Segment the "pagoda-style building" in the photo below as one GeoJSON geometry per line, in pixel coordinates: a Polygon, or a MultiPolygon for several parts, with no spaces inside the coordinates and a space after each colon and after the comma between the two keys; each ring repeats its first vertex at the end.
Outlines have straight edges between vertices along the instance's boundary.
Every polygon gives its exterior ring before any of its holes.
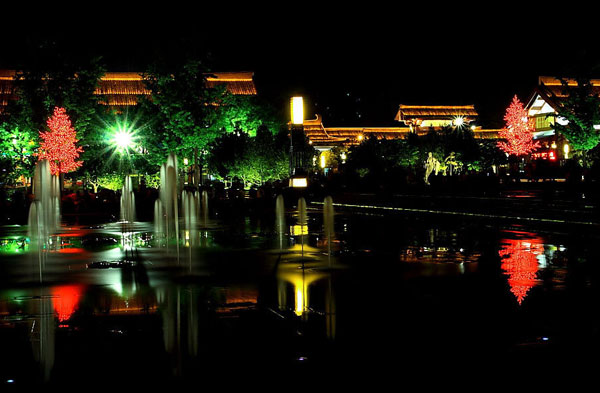
{"type": "MultiPolygon", "coordinates": [[[[95,93],[101,97],[100,103],[108,106],[121,107],[136,106],[139,96],[150,95],[150,91],[146,89],[141,73],[131,72],[107,72],[99,81],[95,93]]],[[[207,74],[206,85],[210,88],[224,85],[229,92],[236,95],[256,95],[257,93],[253,78],[253,72],[216,72],[207,74]]],[[[10,100],[16,99],[14,92],[14,79],[17,72],[13,70],[0,70],[0,113],[10,100]]]]}
{"type": "Polygon", "coordinates": [[[473,105],[459,106],[426,106],[400,105],[395,120],[404,124],[399,127],[324,127],[321,115],[316,115],[316,119],[304,120],[303,124],[305,133],[312,145],[319,150],[327,150],[333,147],[348,147],[359,144],[365,139],[372,137],[379,139],[406,139],[411,132],[420,135],[424,135],[431,131],[439,131],[446,127],[469,127],[473,132],[476,139],[493,139],[498,138],[498,129],[484,129],[469,124],[475,121],[478,115],[473,105]]]}
{"type": "Polygon", "coordinates": [[[449,126],[468,126],[471,122],[475,121],[478,115],[473,105],[455,106],[433,106],[411,105],[404,105],[400,104],[395,120],[401,122],[410,127],[413,132],[417,132],[423,129],[428,130],[432,128],[437,129],[449,126]]]}
{"type": "MultiPolygon", "coordinates": [[[[534,139],[538,140],[542,146],[532,155],[534,158],[554,160],[559,159],[568,158],[570,150],[567,140],[556,132],[555,128],[555,124],[565,120],[557,117],[557,114],[562,105],[562,101],[568,96],[568,88],[577,87],[577,80],[570,78],[564,79],[566,86],[557,77],[540,76],[538,79],[538,84],[525,107],[528,112],[528,116],[534,120],[535,131],[534,132],[534,139]]],[[[600,94],[600,78],[590,80],[594,94],[600,94]]]]}

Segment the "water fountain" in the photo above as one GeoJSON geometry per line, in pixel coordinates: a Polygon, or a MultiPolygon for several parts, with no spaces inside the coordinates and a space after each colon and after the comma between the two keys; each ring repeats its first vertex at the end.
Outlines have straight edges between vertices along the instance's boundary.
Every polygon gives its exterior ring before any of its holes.
{"type": "Polygon", "coordinates": [[[282,195],[278,195],[276,199],[276,219],[275,228],[279,238],[279,248],[281,252],[283,249],[283,239],[285,231],[285,214],[284,199],[282,195]]]}
{"type": "Polygon", "coordinates": [[[206,190],[204,190],[203,192],[202,190],[201,201],[201,206],[202,224],[205,228],[208,224],[209,217],[208,202],[208,194],[206,190]]]}
{"type": "Polygon", "coordinates": [[[122,221],[130,223],[134,222],[136,218],[135,199],[135,195],[133,191],[132,180],[130,176],[126,176],[125,178],[120,201],[120,217],[122,221]]]}
{"type": "Polygon", "coordinates": [[[50,168],[50,163],[46,160],[40,160],[36,165],[33,180],[33,189],[34,199],[30,207],[28,219],[28,235],[30,238],[30,246],[32,251],[37,251],[39,268],[39,279],[42,280],[42,271],[45,264],[45,255],[43,251],[48,241],[51,234],[58,230],[60,223],[60,185],[58,176],[51,175],[50,168]]]}
{"type": "Polygon", "coordinates": [[[307,224],[307,217],[306,202],[304,198],[300,197],[298,201],[298,221],[297,223],[300,228],[300,232],[301,250],[303,256],[304,254],[304,233],[305,233],[304,229],[307,224]]]}
{"type": "Polygon", "coordinates": [[[331,265],[332,243],[334,239],[334,213],[333,202],[331,196],[327,196],[324,200],[323,210],[323,214],[324,234],[327,240],[329,262],[330,267],[331,265]]]}
{"type": "Polygon", "coordinates": [[[182,210],[184,229],[188,231],[195,229],[197,224],[200,205],[199,196],[198,192],[183,190],[182,193],[182,210]]]}
{"type": "Polygon", "coordinates": [[[170,153],[167,159],[167,162],[162,165],[160,171],[160,195],[155,204],[155,214],[154,219],[156,232],[165,236],[167,240],[174,236],[177,240],[179,237],[179,214],[178,203],[177,164],[177,158],[174,153],[170,153]]]}

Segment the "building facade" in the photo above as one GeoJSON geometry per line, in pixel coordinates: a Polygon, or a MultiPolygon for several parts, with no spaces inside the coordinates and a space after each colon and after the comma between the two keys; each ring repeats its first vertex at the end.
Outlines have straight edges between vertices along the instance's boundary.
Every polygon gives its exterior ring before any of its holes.
{"type": "MultiPolygon", "coordinates": [[[[137,105],[139,96],[146,96],[151,94],[149,90],[145,88],[143,77],[141,73],[131,72],[108,72],[99,79],[95,94],[101,97],[99,101],[102,105],[114,107],[127,107],[137,105]]],[[[210,88],[224,85],[229,92],[236,95],[256,95],[257,93],[253,78],[254,72],[214,72],[206,75],[206,85],[210,88]]],[[[10,101],[16,99],[14,88],[14,82],[16,74],[15,70],[0,70],[0,112],[7,106],[10,101]]]]}

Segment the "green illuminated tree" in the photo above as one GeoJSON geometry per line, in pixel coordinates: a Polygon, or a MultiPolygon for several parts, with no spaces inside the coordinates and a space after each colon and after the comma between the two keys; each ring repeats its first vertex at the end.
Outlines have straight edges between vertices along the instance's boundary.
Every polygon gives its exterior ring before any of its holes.
{"type": "Polygon", "coordinates": [[[200,61],[189,61],[181,67],[172,69],[154,64],[144,75],[144,83],[151,93],[150,97],[143,98],[140,102],[141,107],[144,111],[145,119],[149,124],[146,145],[148,152],[147,158],[154,165],[160,165],[165,159],[169,152],[176,152],[179,156],[192,158],[196,166],[200,164],[209,145],[222,131],[210,126],[216,110],[215,102],[222,91],[206,87],[207,69],[200,61]]]}
{"type": "Polygon", "coordinates": [[[41,45],[27,70],[19,70],[15,76],[14,86],[17,99],[7,106],[8,121],[23,131],[36,132],[44,129],[46,120],[51,116],[56,106],[64,107],[67,111],[77,132],[78,139],[85,141],[86,134],[93,127],[101,108],[98,104],[99,96],[94,94],[99,81],[105,71],[99,58],[81,59],[63,55],[51,46],[41,45]]]}
{"type": "Polygon", "coordinates": [[[3,183],[13,184],[22,176],[27,178],[32,176],[34,165],[38,158],[33,155],[37,146],[37,133],[32,133],[28,131],[21,131],[17,128],[11,129],[8,124],[0,124],[0,155],[2,159],[2,173],[3,183]]]}
{"type": "Polygon", "coordinates": [[[241,95],[235,95],[229,92],[225,92],[219,99],[219,105],[214,114],[210,127],[218,131],[233,132],[244,132],[253,137],[257,135],[257,130],[263,125],[273,133],[277,133],[283,126],[282,122],[278,121],[273,113],[273,109],[261,101],[257,96],[241,95]]]}
{"type": "Polygon", "coordinates": [[[289,164],[287,151],[288,141],[286,132],[273,135],[267,127],[262,126],[257,129],[256,137],[250,137],[247,133],[241,132],[227,133],[216,139],[211,146],[211,154],[208,162],[210,171],[220,179],[237,178],[243,181],[246,186],[259,185],[269,181],[281,180],[288,176],[289,164]]]}
{"type": "Polygon", "coordinates": [[[568,95],[562,102],[557,114],[557,116],[566,120],[563,126],[557,122],[554,125],[557,131],[565,137],[574,150],[574,154],[579,155],[585,165],[589,165],[588,152],[599,144],[600,140],[600,131],[593,127],[600,125],[600,97],[594,92],[590,80],[586,78],[576,78],[577,86],[569,86],[567,80],[561,79],[563,86],[563,92],[568,95]]]}

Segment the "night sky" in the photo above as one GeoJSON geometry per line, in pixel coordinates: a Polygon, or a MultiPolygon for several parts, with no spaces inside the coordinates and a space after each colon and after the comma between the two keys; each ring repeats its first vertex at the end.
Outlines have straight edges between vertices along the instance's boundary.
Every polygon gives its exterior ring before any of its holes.
{"type": "Polygon", "coordinates": [[[147,64],[158,58],[176,64],[191,56],[204,58],[213,71],[254,71],[259,95],[286,111],[290,95],[302,94],[310,105],[307,117],[320,112],[326,126],[347,125],[396,126],[393,120],[398,104],[474,104],[480,115],[479,124],[489,128],[501,127],[504,110],[515,93],[526,102],[536,85],[538,75],[571,75],[582,69],[594,72],[600,56],[594,24],[580,23],[567,25],[561,22],[561,28],[552,30],[549,23],[532,14],[513,12],[505,7],[497,11],[490,6],[484,10],[466,10],[456,7],[440,9],[433,15],[429,9],[404,9],[402,14],[391,8],[335,10],[330,12],[306,7],[295,17],[281,10],[279,15],[265,14],[255,10],[238,9],[235,15],[222,10],[209,10],[184,17],[180,14],[143,14],[133,10],[118,16],[113,12],[93,19],[72,19],[64,23],[16,22],[8,27],[10,39],[5,41],[0,58],[0,68],[25,67],[36,55],[36,49],[42,42],[56,45],[57,50],[84,56],[101,55],[110,71],[143,71],[147,64]],[[130,23],[132,14],[138,19],[130,23]]]}

